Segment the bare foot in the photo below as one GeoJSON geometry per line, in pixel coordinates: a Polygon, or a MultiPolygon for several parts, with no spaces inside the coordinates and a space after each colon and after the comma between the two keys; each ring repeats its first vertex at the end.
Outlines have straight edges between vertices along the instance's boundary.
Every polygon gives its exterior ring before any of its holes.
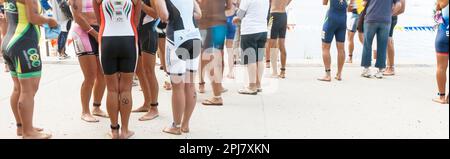
{"type": "Polygon", "coordinates": [[[388,69],[387,67],[383,74],[385,76],[394,76],[395,74],[395,72],[393,68],[392,67],[388,67],[388,69]]]}
{"type": "Polygon", "coordinates": [[[109,118],[108,114],[100,109],[101,108],[95,107],[94,106],[92,113],[94,116],[102,117],[105,118],[109,118]]]}
{"type": "Polygon", "coordinates": [[[43,133],[36,131],[32,132],[34,133],[29,134],[25,134],[23,135],[23,139],[49,139],[53,136],[51,134],[43,133]]]}
{"type": "Polygon", "coordinates": [[[342,79],[341,75],[336,75],[335,79],[339,81],[342,81],[342,79]]]}
{"type": "MultiPolygon", "coordinates": [[[[21,125],[20,127],[17,127],[17,133],[16,131],[17,136],[22,136],[23,132],[21,125]]],[[[45,129],[42,128],[34,128],[34,131],[41,132],[45,129]]]]}
{"type": "Polygon", "coordinates": [[[346,62],[347,63],[351,63],[349,64],[353,63],[353,62],[352,58],[348,58],[346,62]]]}
{"type": "Polygon", "coordinates": [[[150,109],[150,108],[151,107],[147,106],[144,105],[132,111],[134,113],[148,112],[150,109]]]}
{"type": "Polygon", "coordinates": [[[121,139],[128,139],[132,137],[135,133],[135,132],[129,130],[127,131],[122,131],[121,135],[120,136],[121,139]]]}
{"type": "Polygon", "coordinates": [[[325,77],[317,79],[317,80],[325,82],[331,82],[331,77],[329,76],[325,76],[325,77]]]}
{"type": "Polygon", "coordinates": [[[285,71],[281,71],[280,75],[278,76],[282,79],[285,79],[286,78],[286,74],[285,71]]]}
{"type": "Polygon", "coordinates": [[[184,133],[189,133],[190,131],[189,127],[185,127],[187,128],[181,128],[181,132],[184,133]]]}
{"type": "Polygon", "coordinates": [[[163,130],[164,133],[166,133],[174,135],[182,135],[181,130],[181,128],[171,127],[173,126],[169,127],[168,127],[163,130]]]}
{"type": "Polygon", "coordinates": [[[112,139],[119,139],[120,138],[119,131],[117,130],[112,130],[112,131],[108,133],[109,137],[112,139]]]}
{"type": "Polygon", "coordinates": [[[448,104],[447,100],[445,98],[439,97],[441,98],[436,98],[432,100],[435,102],[441,104],[448,104]]]}
{"type": "Polygon", "coordinates": [[[82,114],[81,119],[87,122],[91,122],[91,123],[95,122],[99,122],[99,120],[95,118],[95,117],[90,114],[82,114]]]}
{"type": "Polygon", "coordinates": [[[146,114],[139,118],[139,121],[146,121],[155,119],[160,116],[159,115],[159,114],[158,110],[152,109],[150,109],[146,114]]]}

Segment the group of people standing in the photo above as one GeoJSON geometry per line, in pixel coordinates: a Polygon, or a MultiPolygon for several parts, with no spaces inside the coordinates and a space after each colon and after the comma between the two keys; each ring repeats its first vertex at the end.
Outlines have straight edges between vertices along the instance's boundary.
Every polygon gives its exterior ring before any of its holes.
{"type": "MultiPolygon", "coordinates": [[[[204,94],[204,76],[206,71],[212,82],[214,97],[203,102],[204,105],[224,105],[220,94],[227,91],[222,84],[224,61],[224,47],[228,48],[230,67],[229,78],[234,78],[233,66],[240,61],[248,66],[249,78],[249,85],[238,93],[254,95],[262,91],[261,86],[264,54],[267,37],[268,13],[270,5],[270,0],[223,0],[217,1],[197,0],[65,0],[55,2],[60,7],[70,7],[70,15],[65,25],[70,25],[67,37],[67,45],[73,45],[84,77],[80,92],[82,109],[80,118],[87,122],[99,122],[95,116],[110,118],[110,135],[113,139],[133,137],[134,132],[129,129],[129,119],[131,112],[147,112],[139,120],[143,121],[155,119],[159,116],[158,107],[158,82],[155,74],[156,52],[162,52],[162,68],[171,78],[173,121],[163,132],[178,135],[190,132],[189,122],[195,107],[197,95],[195,85],[196,72],[200,70],[199,92],[204,94]],[[145,99],[144,105],[132,111],[132,83],[135,73],[138,77],[145,99]],[[105,91],[106,91],[106,112],[100,109],[105,91]],[[240,56],[238,50],[244,50],[240,56]],[[91,110],[91,97],[93,109],[91,110]]],[[[5,14],[8,25],[2,48],[5,60],[14,82],[14,88],[11,98],[11,106],[16,120],[18,137],[43,139],[51,138],[51,134],[43,133],[41,128],[35,128],[32,121],[35,95],[40,82],[42,66],[39,49],[40,25],[48,24],[50,28],[61,27],[54,17],[43,16],[39,3],[35,0],[5,0],[5,14]]],[[[283,35],[279,34],[271,37],[285,38],[285,31],[279,30],[283,35]]],[[[284,5],[289,4],[290,0],[286,0],[284,5]]]]}
{"type": "MultiPolygon", "coordinates": [[[[361,64],[363,68],[361,76],[367,78],[375,77],[381,79],[385,76],[391,76],[395,75],[394,61],[395,53],[393,36],[395,27],[397,24],[398,16],[405,11],[406,4],[405,0],[347,0],[323,0],[323,4],[329,6],[322,33],[322,44],[323,60],[325,67],[325,76],[317,80],[328,82],[332,82],[331,73],[331,60],[330,51],[331,43],[335,38],[338,55],[338,70],[335,77],[337,81],[342,81],[342,72],[345,61],[345,51],[346,31],[348,36],[348,49],[349,53],[347,63],[353,63],[354,43],[354,38],[357,33],[359,40],[363,45],[361,64]],[[370,67],[372,66],[372,55],[376,61],[375,66],[377,69],[375,73],[371,73],[370,67]],[[347,18],[347,12],[352,12],[351,18],[347,18]],[[372,45],[375,39],[377,44],[374,50],[372,45]],[[347,19],[352,20],[347,24],[347,19]]],[[[448,15],[448,0],[438,0],[436,11],[437,33],[435,46],[437,54],[437,80],[439,92],[438,94],[439,98],[432,100],[438,103],[449,104],[448,94],[446,97],[446,87],[448,64],[448,26],[449,22],[448,15]]]]}
{"type": "MultiPolygon", "coordinates": [[[[222,85],[224,70],[224,52],[227,48],[229,69],[227,78],[234,78],[234,65],[240,63],[246,66],[248,73],[248,85],[238,91],[239,94],[256,95],[263,91],[261,83],[265,61],[268,68],[272,67],[272,77],[286,78],[286,52],[285,41],[287,26],[286,8],[292,0],[67,0],[73,18],[66,42],[74,46],[84,78],[81,88],[80,95],[82,108],[81,119],[88,122],[99,122],[95,116],[110,118],[110,136],[114,139],[127,139],[135,134],[129,128],[129,120],[131,112],[145,112],[140,121],[152,120],[159,116],[158,103],[159,86],[155,71],[157,52],[162,60],[162,68],[170,78],[170,86],[164,87],[172,89],[172,103],[173,121],[162,132],[177,135],[190,132],[190,120],[196,106],[197,94],[195,78],[199,70],[198,93],[205,93],[205,76],[210,78],[213,96],[201,103],[207,106],[220,106],[225,104],[221,94],[229,91],[222,85]],[[145,98],[142,106],[132,111],[132,85],[135,74],[138,78],[145,98]],[[106,112],[100,109],[105,91],[106,91],[106,112]],[[280,75],[277,69],[278,51],[281,56],[280,75]],[[90,109],[91,97],[93,109],[90,109]]],[[[373,39],[377,36],[377,62],[375,66],[379,69],[374,76],[381,79],[384,74],[394,74],[393,56],[388,56],[391,61],[386,68],[386,53],[390,45],[397,15],[404,11],[405,0],[323,0],[323,5],[330,5],[323,29],[322,46],[326,75],[320,81],[331,81],[331,60],[330,53],[331,43],[336,37],[338,52],[338,70],[335,79],[342,80],[342,72],[345,61],[345,45],[347,29],[350,41],[348,62],[352,62],[354,47],[353,38],[359,30],[360,41],[364,43],[362,65],[364,69],[362,76],[371,77],[370,71],[373,39]],[[353,24],[347,27],[347,12],[353,12],[353,24]]],[[[8,26],[2,46],[2,51],[14,82],[14,88],[11,98],[11,105],[17,124],[17,135],[26,138],[34,138],[43,139],[50,138],[51,134],[42,133],[42,129],[33,127],[33,119],[34,98],[40,82],[42,64],[39,51],[40,25],[47,24],[53,28],[58,26],[56,19],[43,16],[37,0],[5,0],[5,14],[8,26]]],[[[437,38],[439,98],[436,102],[444,103],[449,101],[445,97],[445,71],[448,65],[448,0],[439,0],[438,6],[442,19],[437,38]]]]}

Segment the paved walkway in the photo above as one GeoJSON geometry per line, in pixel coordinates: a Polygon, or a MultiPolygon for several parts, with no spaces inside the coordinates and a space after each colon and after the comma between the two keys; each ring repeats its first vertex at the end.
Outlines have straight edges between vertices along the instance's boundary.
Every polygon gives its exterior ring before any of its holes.
{"type": "MultiPolygon", "coordinates": [[[[174,136],[161,133],[162,129],[171,122],[170,96],[172,92],[161,90],[160,95],[160,105],[161,117],[153,121],[141,122],[137,120],[142,114],[132,114],[131,119],[131,127],[136,133],[135,138],[271,138],[393,138],[449,138],[449,106],[436,104],[430,101],[435,96],[436,88],[434,76],[435,67],[405,66],[397,68],[398,75],[381,80],[373,79],[364,79],[359,77],[360,67],[349,67],[345,70],[344,81],[340,82],[324,83],[314,80],[324,72],[322,67],[288,67],[288,78],[284,80],[264,79],[264,86],[265,92],[256,96],[245,96],[239,95],[235,92],[244,84],[243,79],[225,81],[225,85],[230,91],[224,95],[225,107],[203,107],[199,102],[211,95],[210,86],[206,95],[199,95],[198,106],[193,116],[190,135],[174,136]]],[[[53,133],[54,138],[107,138],[109,119],[103,119],[98,123],[87,123],[80,120],[80,111],[79,90],[82,80],[82,75],[78,65],[65,65],[45,64],[40,90],[36,97],[35,124],[53,133]]],[[[0,138],[15,138],[15,125],[9,105],[9,96],[12,86],[8,74],[0,72],[0,138]]],[[[135,102],[134,109],[142,104],[143,96],[136,86],[133,90],[135,102]]],[[[238,77],[243,77],[243,68],[238,68],[239,72],[238,77]]],[[[163,75],[159,70],[158,79],[162,80],[163,75]]]]}

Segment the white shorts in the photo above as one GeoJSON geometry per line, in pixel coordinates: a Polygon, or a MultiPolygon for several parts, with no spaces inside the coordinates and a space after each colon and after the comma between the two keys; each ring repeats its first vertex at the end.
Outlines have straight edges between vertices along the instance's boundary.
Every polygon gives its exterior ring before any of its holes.
{"type": "Polygon", "coordinates": [[[168,40],[167,39],[166,46],[166,51],[167,55],[166,58],[167,70],[169,75],[175,75],[182,76],[188,72],[197,72],[199,67],[199,63],[201,48],[201,43],[200,39],[195,39],[191,40],[188,40],[184,42],[184,43],[177,47],[176,47],[172,41],[168,40]]]}

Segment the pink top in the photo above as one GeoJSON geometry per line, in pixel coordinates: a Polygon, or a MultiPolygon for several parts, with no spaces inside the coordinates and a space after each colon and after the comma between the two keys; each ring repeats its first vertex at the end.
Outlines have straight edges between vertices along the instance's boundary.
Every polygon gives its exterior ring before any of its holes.
{"type": "Polygon", "coordinates": [[[82,0],[82,11],[83,13],[94,12],[93,3],[92,5],[92,0],[82,0]]]}

